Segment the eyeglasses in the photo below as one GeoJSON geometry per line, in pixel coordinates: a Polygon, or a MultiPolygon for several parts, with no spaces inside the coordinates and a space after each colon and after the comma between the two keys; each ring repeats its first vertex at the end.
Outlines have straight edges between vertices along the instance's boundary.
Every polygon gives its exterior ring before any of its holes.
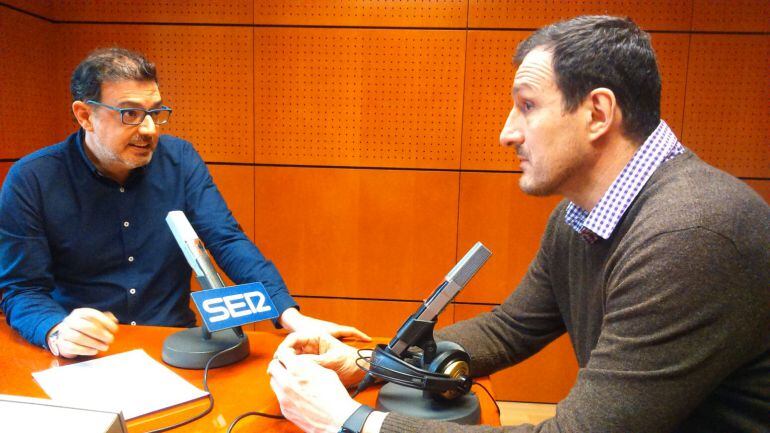
{"type": "Polygon", "coordinates": [[[120,113],[122,123],[126,125],[136,126],[142,124],[142,123],[148,114],[156,125],[161,125],[168,122],[172,113],[172,109],[166,106],[162,106],[158,109],[145,110],[140,108],[119,108],[105,104],[92,100],[87,100],[86,103],[103,107],[120,113]]]}

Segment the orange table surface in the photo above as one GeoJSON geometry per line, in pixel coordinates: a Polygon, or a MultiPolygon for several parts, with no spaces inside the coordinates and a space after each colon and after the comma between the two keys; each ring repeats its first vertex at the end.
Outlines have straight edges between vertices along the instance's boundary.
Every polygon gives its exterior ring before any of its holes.
{"type": "MultiPolygon", "coordinates": [[[[266,370],[274,351],[283,338],[282,334],[265,332],[247,332],[250,342],[251,352],[248,358],[233,365],[210,370],[208,377],[209,388],[215,399],[214,409],[203,418],[173,430],[175,432],[225,432],[231,421],[244,412],[253,411],[280,414],[280,408],[270,386],[266,370]]],[[[2,320],[0,324],[0,393],[41,398],[48,398],[32,377],[31,373],[53,367],[67,365],[92,358],[80,358],[73,360],[53,357],[50,353],[25,341],[2,320]]],[[[108,352],[101,356],[120,353],[135,349],[143,349],[153,358],[161,362],[161,352],[164,339],[178,328],[121,325],[115,341],[108,352]]],[[[208,406],[208,399],[204,398],[127,421],[129,433],[141,433],[179,422],[203,411],[208,406]]],[[[234,428],[233,433],[246,432],[297,432],[302,431],[288,421],[251,416],[242,420],[234,428]]],[[[481,402],[482,424],[499,425],[499,416],[491,399],[484,391],[474,387],[481,402]]],[[[168,366],[173,371],[194,385],[202,389],[203,370],[187,370],[168,366]]],[[[378,387],[373,387],[359,394],[356,400],[374,407],[378,387]]],[[[491,390],[491,384],[487,377],[478,381],[491,390]]],[[[359,347],[371,347],[373,343],[352,343],[359,347]]]]}

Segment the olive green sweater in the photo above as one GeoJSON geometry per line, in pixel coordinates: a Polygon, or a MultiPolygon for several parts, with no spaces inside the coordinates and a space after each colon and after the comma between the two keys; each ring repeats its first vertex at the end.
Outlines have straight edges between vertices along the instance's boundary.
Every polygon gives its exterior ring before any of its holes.
{"type": "Polygon", "coordinates": [[[576,383],[566,398],[557,405],[556,416],[540,424],[505,427],[467,426],[415,419],[392,413],[385,418],[382,433],[438,432],[559,432],[563,433],[770,432],[770,208],[755,192],[733,177],[708,165],[689,151],[663,164],[651,177],[608,240],[588,245],[564,221],[565,203],[560,204],[552,214],[543,237],[541,247],[520,285],[503,304],[490,312],[443,329],[439,336],[460,343],[471,354],[473,375],[486,375],[524,360],[566,331],[570,336],[580,368],[576,383]]]}

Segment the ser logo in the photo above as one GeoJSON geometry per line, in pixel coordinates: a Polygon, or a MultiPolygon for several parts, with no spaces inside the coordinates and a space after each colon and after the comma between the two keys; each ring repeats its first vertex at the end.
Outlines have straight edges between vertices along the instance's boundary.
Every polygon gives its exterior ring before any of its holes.
{"type": "Polygon", "coordinates": [[[273,318],[278,316],[276,308],[260,282],[200,291],[191,294],[195,303],[208,330],[212,332],[273,318]]]}
{"type": "Polygon", "coordinates": [[[265,313],[273,310],[269,305],[265,305],[265,296],[260,292],[254,291],[242,294],[239,293],[219,298],[213,298],[205,300],[202,304],[204,310],[211,314],[209,317],[211,323],[219,322],[227,319],[231,317],[236,318],[245,316],[256,313],[265,313]],[[256,297],[257,303],[253,302],[256,297]]]}

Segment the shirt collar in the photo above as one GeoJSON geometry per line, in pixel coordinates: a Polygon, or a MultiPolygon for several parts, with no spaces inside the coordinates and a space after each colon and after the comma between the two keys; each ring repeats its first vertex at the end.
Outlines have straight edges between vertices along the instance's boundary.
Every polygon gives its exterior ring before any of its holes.
{"type": "Polygon", "coordinates": [[[661,120],[658,126],[639,148],[593,209],[589,211],[584,210],[574,203],[570,202],[566,210],[565,221],[589,243],[593,243],[600,238],[605,240],[610,237],[628,208],[657,168],[664,162],[684,152],[685,149],[665,122],[661,120]]]}

